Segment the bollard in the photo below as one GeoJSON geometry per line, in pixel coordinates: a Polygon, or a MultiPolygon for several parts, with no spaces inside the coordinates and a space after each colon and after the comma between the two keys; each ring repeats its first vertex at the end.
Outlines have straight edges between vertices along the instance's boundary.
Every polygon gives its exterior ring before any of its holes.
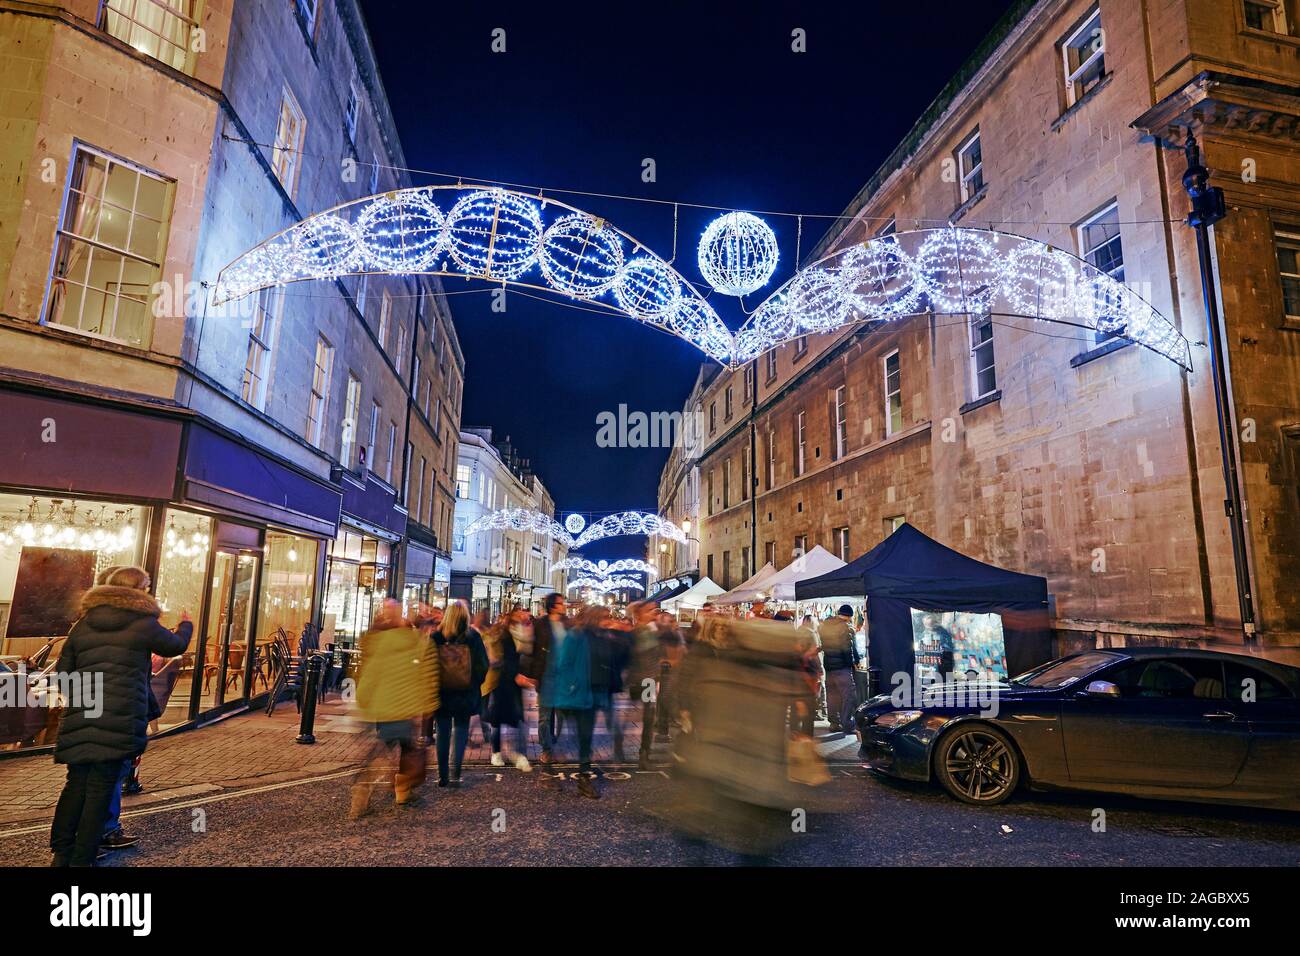
{"type": "Polygon", "coordinates": [[[305,662],[307,672],[302,691],[303,701],[299,734],[295,741],[300,744],[315,744],[313,729],[316,706],[323,667],[323,657],[312,653],[305,662]]]}

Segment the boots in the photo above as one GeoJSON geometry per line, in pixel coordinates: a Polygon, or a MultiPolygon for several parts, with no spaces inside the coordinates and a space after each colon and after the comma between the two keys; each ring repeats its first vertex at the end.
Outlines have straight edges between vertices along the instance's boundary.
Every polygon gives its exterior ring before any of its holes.
{"type": "Polygon", "coordinates": [[[397,773],[394,778],[395,803],[399,806],[407,805],[418,801],[416,789],[418,782],[413,776],[397,773]]]}

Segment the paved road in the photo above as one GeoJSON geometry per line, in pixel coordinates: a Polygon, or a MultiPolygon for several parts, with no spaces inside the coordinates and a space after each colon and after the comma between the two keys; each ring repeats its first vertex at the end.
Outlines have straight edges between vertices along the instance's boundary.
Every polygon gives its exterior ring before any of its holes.
{"type": "MultiPolygon", "coordinates": [[[[376,799],[377,812],[357,822],[347,822],[348,777],[290,782],[150,809],[128,818],[128,828],[144,838],[139,849],[116,854],[105,862],[115,866],[300,865],[728,865],[737,859],[728,852],[688,842],[651,810],[674,794],[674,783],[659,773],[612,772],[604,783],[601,801],[580,798],[571,779],[545,785],[540,775],[474,769],[461,790],[439,790],[430,782],[421,805],[398,809],[376,799]]],[[[1094,796],[1026,796],[991,811],[965,807],[926,787],[876,779],[856,767],[840,768],[809,807],[806,832],[790,835],[775,861],[787,865],[847,864],[1300,866],[1300,815],[1159,803],[1094,796]],[[1106,810],[1106,832],[1093,831],[1094,809],[1106,810]]],[[[45,832],[17,832],[0,830],[0,866],[46,865],[45,832]]]]}

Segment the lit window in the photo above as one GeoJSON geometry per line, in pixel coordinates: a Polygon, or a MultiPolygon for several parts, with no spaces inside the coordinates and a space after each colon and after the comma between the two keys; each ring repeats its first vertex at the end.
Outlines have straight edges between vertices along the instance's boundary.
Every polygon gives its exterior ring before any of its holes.
{"type": "Polygon", "coordinates": [[[307,439],[314,447],[320,447],[322,438],[324,421],[328,410],[328,399],[334,352],[333,348],[322,335],[316,344],[315,362],[307,420],[307,439]]]}
{"type": "Polygon", "coordinates": [[[274,172],[288,194],[292,197],[295,191],[300,165],[300,157],[304,140],[305,124],[304,116],[293,94],[286,88],[283,92],[272,155],[271,164],[274,172]]]}
{"type": "Polygon", "coordinates": [[[242,387],[242,398],[258,410],[265,410],[275,333],[275,317],[272,311],[272,298],[274,294],[269,288],[258,293],[255,299],[252,319],[250,325],[248,347],[242,387]]]}
{"type": "MultiPolygon", "coordinates": [[[[1124,262],[1120,228],[1118,205],[1114,203],[1078,226],[1079,243],[1083,259],[1098,270],[1120,283],[1124,283],[1124,262]]],[[[1104,315],[1099,319],[1096,340],[1102,342],[1123,334],[1125,325],[1117,321],[1108,321],[1104,315]]]]}
{"type": "Polygon", "coordinates": [[[886,435],[893,435],[903,429],[903,412],[901,394],[900,354],[897,350],[884,358],[885,402],[886,435]]]}
{"type": "Polygon", "coordinates": [[[997,388],[994,349],[992,314],[985,313],[971,317],[970,325],[973,398],[977,399],[993,393],[997,388]]]}
{"type": "Polygon", "coordinates": [[[1275,241],[1282,288],[1285,320],[1287,325],[1300,327],[1300,232],[1286,232],[1278,231],[1275,236],[1275,241]]]}
{"type": "Polygon", "coordinates": [[[197,0],[107,0],[103,6],[102,28],[109,34],[127,43],[140,52],[185,73],[192,73],[191,47],[198,28],[196,16],[197,0]]]}
{"type": "Polygon", "coordinates": [[[153,289],[160,276],[168,230],[173,184],[150,172],[111,158],[79,145],[74,150],[70,183],[56,240],[46,322],[131,345],[147,347],[151,337],[151,305],[153,289]]]}
{"type": "Polygon", "coordinates": [[[963,202],[967,201],[980,192],[985,186],[982,165],[982,153],[980,135],[978,129],[960,146],[957,152],[958,169],[960,180],[960,194],[963,202]]]}
{"type": "Polygon", "coordinates": [[[471,469],[469,465],[458,465],[456,472],[456,486],[458,498],[468,499],[470,495],[471,469]]]}
{"type": "Polygon", "coordinates": [[[346,396],[344,419],[342,425],[342,431],[340,461],[345,468],[350,468],[352,456],[355,445],[361,394],[361,382],[353,375],[349,374],[346,396]]]}
{"type": "Polygon", "coordinates": [[[1080,100],[1100,83],[1105,74],[1104,52],[1105,42],[1099,10],[1095,10],[1080,27],[1070,34],[1061,44],[1067,105],[1072,105],[1080,100]]]}

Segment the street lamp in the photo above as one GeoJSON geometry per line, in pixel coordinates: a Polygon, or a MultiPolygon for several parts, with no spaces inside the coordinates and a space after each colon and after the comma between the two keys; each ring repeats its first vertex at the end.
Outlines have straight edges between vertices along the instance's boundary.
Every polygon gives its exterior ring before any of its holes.
{"type": "Polygon", "coordinates": [[[1207,342],[1213,375],[1215,403],[1227,497],[1224,504],[1229,522],[1241,621],[1246,643],[1255,641],[1255,619],[1245,547],[1246,535],[1244,508],[1239,479],[1231,411],[1228,406],[1228,386],[1223,339],[1214,280],[1209,231],[1212,225],[1226,216],[1226,206],[1223,189],[1209,185],[1209,170],[1200,162],[1200,150],[1189,124],[1184,150],[1187,162],[1183,185],[1191,200],[1191,210],[1185,222],[1195,230],[1201,282],[1208,329],[1207,342]]]}

